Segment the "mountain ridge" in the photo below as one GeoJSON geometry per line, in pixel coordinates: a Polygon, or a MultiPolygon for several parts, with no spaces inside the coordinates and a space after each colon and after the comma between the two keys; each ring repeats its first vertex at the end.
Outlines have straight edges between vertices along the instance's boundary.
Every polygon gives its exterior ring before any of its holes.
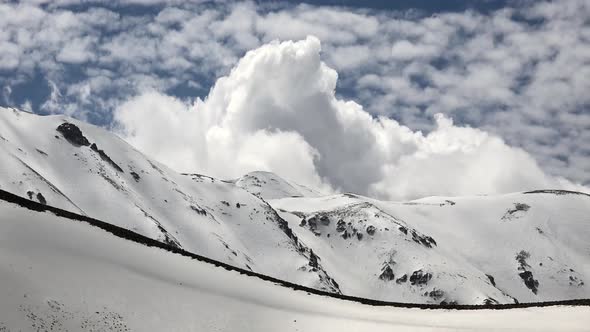
{"type": "Polygon", "coordinates": [[[0,152],[6,156],[0,164],[0,188],[33,200],[101,220],[113,221],[116,225],[160,242],[237,267],[303,286],[344,295],[375,300],[439,305],[484,304],[562,300],[590,296],[586,282],[590,275],[588,260],[590,249],[584,238],[590,235],[590,224],[586,217],[590,212],[586,194],[576,195],[564,191],[544,190],[492,196],[430,197],[408,202],[387,202],[352,194],[326,194],[283,179],[270,172],[253,172],[234,180],[220,180],[202,174],[179,174],[145,156],[112,133],[64,116],[44,117],[3,108],[0,113],[0,152]],[[33,129],[36,135],[26,134],[33,129]]]}
{"type": "Polygon", "coordinates": [[[112,234],[120,238],[141,244],[150,247],[155,247],[169,252],[201,261],[229,271],[235,271],[248,276],[254,277],[292,289],[317,295],[326,296],[373,306],[387,306],[405,308],[466,310],[488,309],[501,310],[506,309],[540,307],[569,305],[567,306],[590,306],[590,298],[582,298],[569,300],[537,302],[498,304],[466,305],[450,304],[427,304],[384,301],[345,295],[337,293],[324,291],[296,284],[235,266],[187,251],[167,243],[158,241],[110,223],[33,201],[0,189],[0,201],[12,203],[26,209],[38,212],[50,212],[56,216],[74,221],[83,222],[112,234]]]}
{"type": "MultiPolygon", "coordinates": [[[[460,328],[464,330],[499,329],[516,329],[524,331],[584,330],[587,326],[587,318],[590,307],[582,301],[570,301],[563,303],[545,303],[540,306],[496,310],[481,307],[476,310],[437,310],[363,304],[341,295],[310,289],[293,284],[297,291],[284,286],[284,281],[262,280],[249,271],[220,263],[216,264],[203,256],[201,260],[175,253],[181,249],[137,235],[156,246],[150,247],[116,235],[87,223],[62,217],[54,208],[1,191],[0,210],[4,217],[0,226],[0,281],[5,287],[0,287],[0,331],[34,331],[38,330],[85,331],[211,330],[302,331],[390,331],[396,328],[411,331],[460,328]],[[8,202],[13,199],[34,210],[8,202]]],[[[126,234],[133,232],[103,222],[105,228],[126,234]]]]}

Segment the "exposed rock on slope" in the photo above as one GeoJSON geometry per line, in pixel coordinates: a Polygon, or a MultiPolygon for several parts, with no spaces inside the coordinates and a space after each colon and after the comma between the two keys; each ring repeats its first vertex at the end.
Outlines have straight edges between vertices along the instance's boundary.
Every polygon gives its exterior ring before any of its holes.
{"type": "Polygon", "coordinates": [[[62,134],[66,140],[74,145],[79,146],[89,146],[90,144],[88,140],[77,126],[71,123],[64,122],[55,129],[62,134]]]}

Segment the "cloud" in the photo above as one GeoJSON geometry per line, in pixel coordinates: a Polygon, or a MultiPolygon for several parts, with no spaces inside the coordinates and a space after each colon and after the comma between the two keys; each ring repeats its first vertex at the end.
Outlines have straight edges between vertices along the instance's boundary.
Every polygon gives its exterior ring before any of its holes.
{"type": "Polygon", "coordinates": [[[273,40],[299,40],[315,34],[322,42],[322,59],[340,74],[336,91],[338,95],[357,102],[374,117],[389,117],[414,131],[420,130],[426,135],[437,128],[432,116],[441,112],[461,126],[471,126],[501,137],[508,145],[520,147],[532,155],[546,173],[568,177],[572,181],[590,184],[590,153],[583,143],[589,132],[590,80],[590,7],[586,0],[507,2],[503,8],[486,11],[469,10],[460,12],[427,13],[412,11],[377,11],[372,9],[256,1],[207,3],[179,1],[92,2],[33,0],[0,4],[0,87],[12,87],[11,98],[0,100],[3,104],[13,106],[23,105],[29,99],[35,112],[65,113],[102,126],[109,126],[114,110],[131,97],[154,91],[177,97],[183,103],[198,96],[204,97],[217,77],[230,75],[230,71],[247,52],[273,40]],[[59,91],[59,98],[54,98],[50,91],[59,91]]]}
{"type": "Polygon", "coordinates": [[[13,43],[9,42],[0,42],[0,47],[3,51],[1,52],[0,59],[0,70],[6,70],[15,69],[19,65],[19,61],[21,53],[19,46],[13,43]]]}
{"type": "Polygon", "coordinates": [[[2,89],[2,98],[5,103],[10,104],[12,103],[11,99],[12,89],[10,86],[4,86],[2,89]]]}
{"type": "Polygon", "coordinates": [[[41,109],[50,113],[56,113],[60,111],[60,105],[59,100],[62,96],[62,95],[59,89],[56,84],[52,81],[48,81],[49,86],[51,90],[50,96],[46,101],[41,107],[41,109]]]}
{"type": "Polygon", "coordinates": [[[87,37],[85,38],[76,38],[66,43],[59,53],[57,55],[56,60],[63,62],[80,64],[94,59],[94,54],[90,50],[93,39],[87,37]]]}
{"type": "Polygon", "coordinates": [[[307,5],[300,5],[295,7],[268,13],[259,16],[256,21],[255,25],[257,32],[262,33],[266,42],[277,38],[284,39],[300,39],[312,34],[324,41],[337,45],[351,44],[363,39],[372,38],[378,31],[379,23],[377,18],[363,13],[356,13],[345,9],[316,7],[307,5]]]}
{"type": "Polygon", "coordinates": [[[366,194],[389,199],[415,198],[435,193],[445,195],[490,194],[542,188],[577,188],[566,181],[547,176],[530,155],[520,149],[508,146],[502,139],[478,129],[454,126],[451,120],[440,114],[436,116],[436,128],[427,135],[413,131],[391,119],[383,117],[374,118],[355,102],[338,99],[335,95],[338,74],[320,59],[321,43],[315,36],[300,41],[272,42],[247,53],[231,71],[229,75],[218,79],[206,98],[189,105],[175,98],[155,92],[142,94],[121,105],[114,114],[118,132],[127,140],[150,155],[180,171],[201,172],[224,178],[233,178],[254,170],[269,170],[307,185],[366,194]]]}
{"type": "Polygon", "coordinates": [[[421,57],[432,57],[438,53],[436,48],[430,45],[423,45],[417,46],[406,40],[401,41],[397,42],[393,45],[391,55],[393,59],[400,60],[412,60],[421,57]]]}

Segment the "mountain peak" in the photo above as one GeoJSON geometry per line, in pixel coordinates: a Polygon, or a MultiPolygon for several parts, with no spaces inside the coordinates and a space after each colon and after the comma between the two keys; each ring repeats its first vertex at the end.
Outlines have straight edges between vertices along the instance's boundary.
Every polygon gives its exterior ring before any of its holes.
{"type": "Polygon", "coordinates": [[[287,180],[272,172],[264,171],[254,171],[246,174],[234,181],[236,185],[266,200],[279,199],[289,197],[317,197],[326,195],[319,190],[287,180]]]}

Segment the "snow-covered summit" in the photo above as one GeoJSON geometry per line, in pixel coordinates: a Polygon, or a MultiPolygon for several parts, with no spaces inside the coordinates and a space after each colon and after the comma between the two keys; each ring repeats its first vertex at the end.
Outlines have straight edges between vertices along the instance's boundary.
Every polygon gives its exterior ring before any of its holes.
{"type": "Polygon", "coordinates": [[[235,181],[236,185],[252,193],[261,197],[266,200],[290,197],[317,197],[326,195],[319,190],[288,181],[274,173],[263,171],[255,171],[244,175],[235,181]]]}

